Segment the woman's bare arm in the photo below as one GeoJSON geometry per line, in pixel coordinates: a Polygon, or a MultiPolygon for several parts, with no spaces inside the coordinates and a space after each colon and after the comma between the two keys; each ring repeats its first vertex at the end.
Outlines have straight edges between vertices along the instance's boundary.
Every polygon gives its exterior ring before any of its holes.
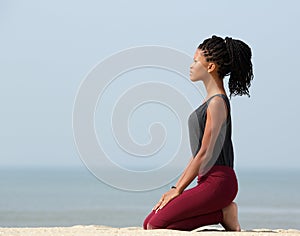
{"type": "Polygon", "coordinates": [[[182,180],[184,177],[189,168],[189,167],[191,164],[193,160],[193,157],[191,157],[191,158],[183,173],[181,175],[179,179],[176,184],[176,187],[181,180],[182,182],[182,180]]]}

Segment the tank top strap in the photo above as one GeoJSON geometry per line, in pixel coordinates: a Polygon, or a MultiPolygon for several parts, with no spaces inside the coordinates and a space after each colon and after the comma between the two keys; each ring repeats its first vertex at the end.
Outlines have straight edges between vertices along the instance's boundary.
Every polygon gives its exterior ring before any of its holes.
{"type": "Polygon", "coordinates": [[[217,96],[222,97],[225,101],[227,108],[228,112],[228,116],[227,116],[228,118],[231,112],[230,108],[230,104],[229,100],[227,96],[223,94],[216,94],[212,96],[206,101],[206,102],[208,106],[209,101],[214,97],[217,96]]]}

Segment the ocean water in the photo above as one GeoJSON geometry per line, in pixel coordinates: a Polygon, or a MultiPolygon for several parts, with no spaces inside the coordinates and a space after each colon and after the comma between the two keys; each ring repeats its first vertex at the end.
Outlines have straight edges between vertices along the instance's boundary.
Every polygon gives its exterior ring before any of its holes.
{"type": "MultiPolygon", "coordinates": [[[[119,190],[102,183],[84,167],[80,168],[1,168],[0,173],[0,227],[70,226],[75,225],[104,225],[118,227],[141,226],[145,217],[162,194],[169,189],[169,185],[156,190],[143,192],[131,192],[119,190]]],[[[246,230],[256,228],[288,229],[289,228],[300,229],[300,170],[244,170],[240,169],[236,171],[239,183],[239,191],[236,201],[239,206],[239,217],[242,228],[246,230]]]]}

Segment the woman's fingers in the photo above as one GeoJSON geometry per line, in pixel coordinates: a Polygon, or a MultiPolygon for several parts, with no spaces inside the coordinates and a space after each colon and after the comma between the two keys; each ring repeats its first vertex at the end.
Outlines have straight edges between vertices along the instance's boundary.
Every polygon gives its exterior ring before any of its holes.
{"type": "Polygon", "coordinates": [[[154,206],[153,210],[157,210],[163,202],[163,198],[161,198],[158,203],[154,206]]]}
{"type": "Polygon", "coordinates": [[[162,209],[166,204],[167,206],[167,202],[168,204],[171,199],[169,198],[165,199],[164,200],[160,205],[158,208],[158,210],[162,209]]]}
{"type": "Polygon", "coordinates": [[[156,210],[160,205],[158,202],[153,208],[152,210],[156,210]]]}
{"type": "Polygon", "coordinates": [[[156,211],[156,212],[163,208],[170,200],[169,198],[165,198],[161,200],[160,200],[158,204],[152,209],[156,211]]]}
{"type": "Polygon", "coordinates": [[[173,189],[168,192],[164,194],[157,204],[156,204],[152,210],[155,210],[156,212],[163,208],[165,206],[173,199],[179,195],[180,194],[173,189]]]}
{"type": "Polygon", "coordinates": [[[177,192],[171,192],[168,194],[164,195],[164,198],[162,202],[156,211],[160,210],[161,209],[165,206],[172,200],[178,196],[180,194],[177,192]]]}

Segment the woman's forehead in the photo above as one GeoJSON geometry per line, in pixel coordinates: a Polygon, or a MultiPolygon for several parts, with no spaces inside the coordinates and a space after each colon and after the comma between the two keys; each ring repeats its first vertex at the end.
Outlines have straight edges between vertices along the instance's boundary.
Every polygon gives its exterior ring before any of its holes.
{"type": "Polygon", "coordinates": [[[194,59],[198,58],[198,59],[204,56],[203,51],[201,49],[197,49],[194,55],[194,59]]]}

